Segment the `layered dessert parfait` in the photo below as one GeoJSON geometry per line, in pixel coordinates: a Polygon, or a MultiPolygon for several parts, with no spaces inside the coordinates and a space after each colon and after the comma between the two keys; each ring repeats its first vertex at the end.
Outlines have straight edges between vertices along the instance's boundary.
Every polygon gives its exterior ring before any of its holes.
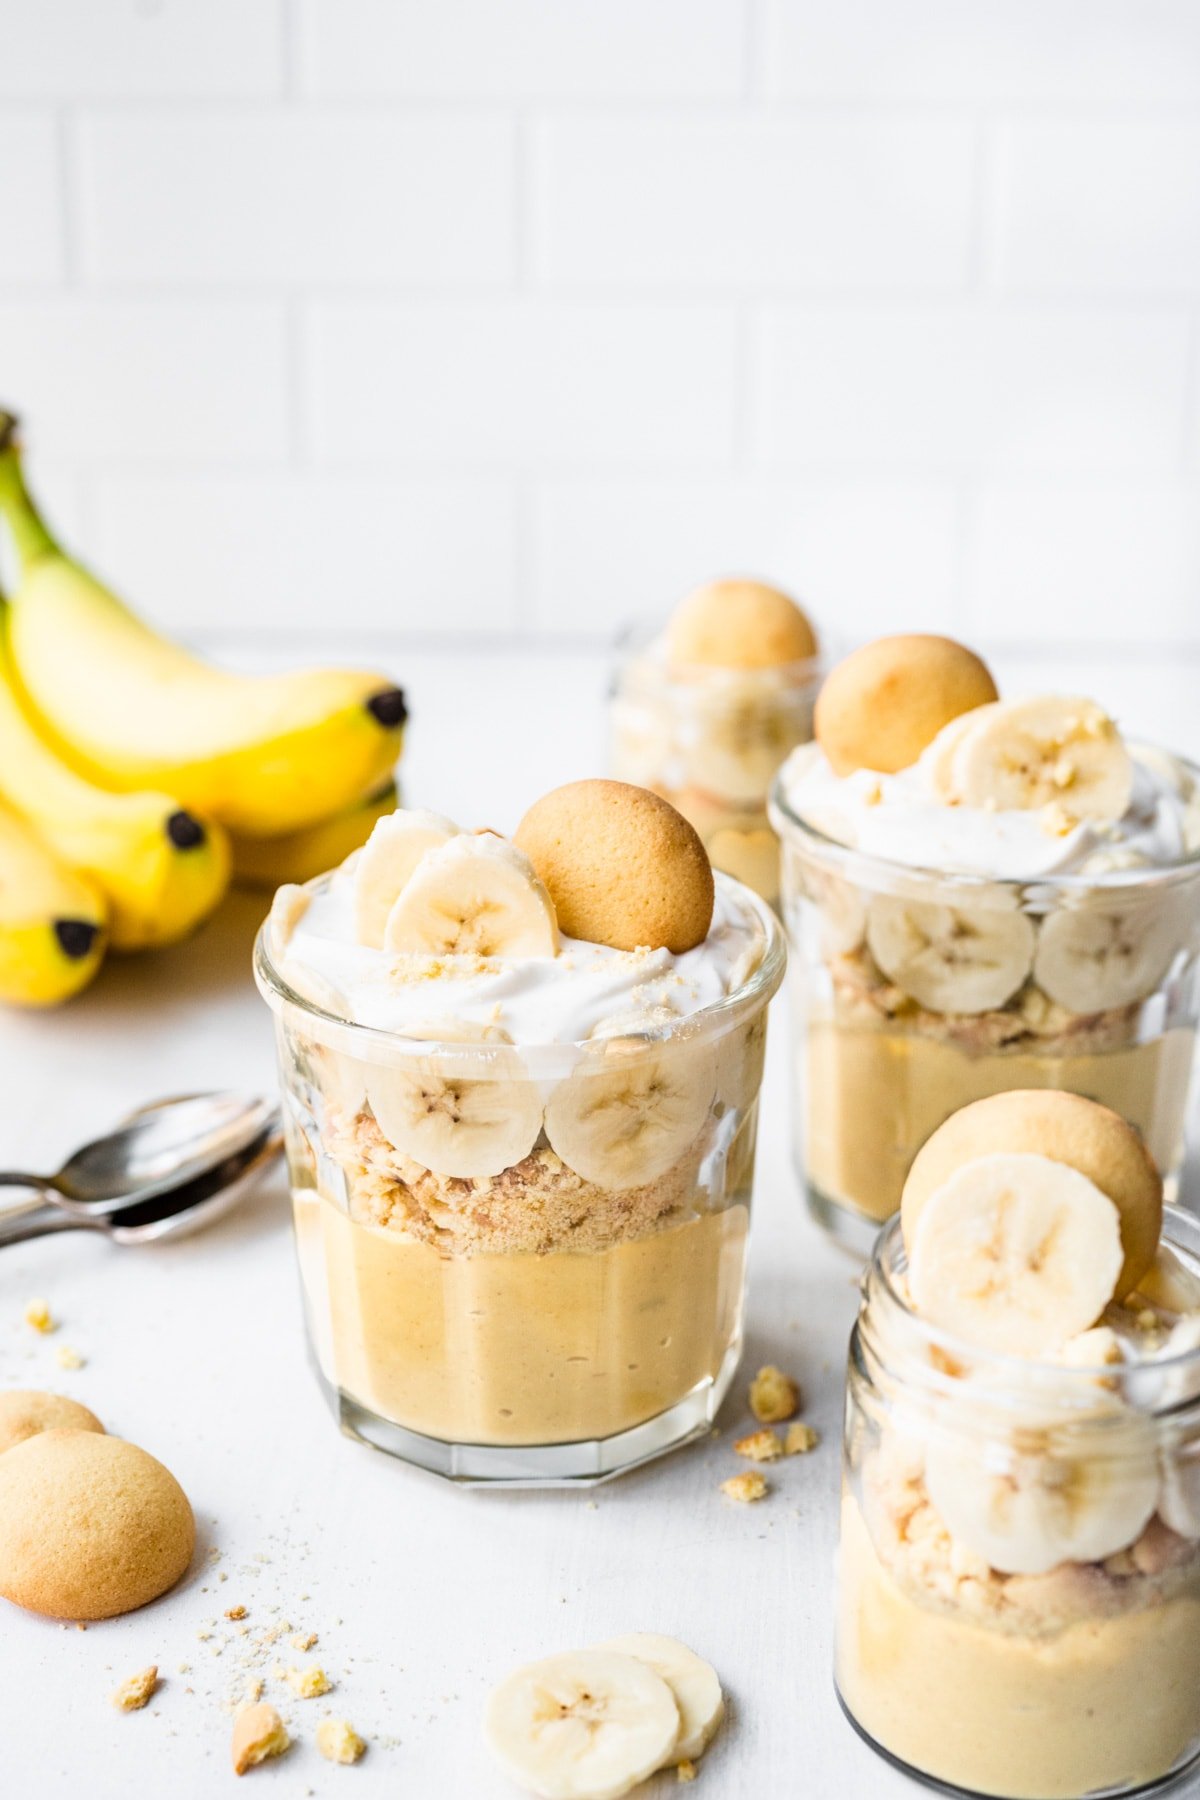
{"type": "Polygon", "coordinates": [[[811,623],[798,605],[777,589],[752,580],[730,579],[710,583],[685,596],[661,633],[632,652],[619,671],[612,700],[611,727],[613,773],[661,794],[691,821],[705,843],[714,866],[737,877],[775,904],[779,885],[779,846],[766,812],[771,780],[791,749],[811,739],[813,706],[820,675],[818,643],[811,623]]]}
{"type": "Polygon", "coordinates": [[[859,1732],[914,1773],[970,1792],[1016,1800],[1062,1800],[1145,1791],[1192,1763],[1200,1749],[1200,1224],[1192,1215],[1163,1205],[1161,1180],[1138,1134],[1112,1112],[1080,1097],[1053,1091],[1017,1091],[972,1104],[939,1128],[916,1158],[904,1190],[902,1213],[880,1236],[851,1345],[836,1649],[838,1694],[859,1732]]]}
{"type": "Polygon", "coordinates": [[[944,1118],[973,1099],[1018,1086],[1067,1088],[1109,1104],[1140,1129],[1173,1191],[1179,1165],[1198,1004],[1197,948],[1200,935],[1200,792],[1194,767],[1152,746],[1125,742],[1113,720],[1091,699],[1057,694],[1001,700],[987,669],[969,650],[947,639],[917,636],[883,639],[854,653],[832,672],[816,706],[816,742],[792,754],[776,782],[772,812],[784,840],[785,913],[793,954],[799,1168],[815,1213],[831,1229],[863,1249],[896,1208],[912,1158],[944,1118]]]}
{"type": "Polygon", "coordinates": [[[695,831],[658,796],[615,782],[581,782],[548,795],[528,812],[511,841],[423,811],[399,811],[379,821],[363,851],[307,887],[280,890],[257,949],[257,979],[277,1018],[297,1236],[312,1346],[327,1393],[348,1429],[422,1465],[471,1480],[589,1479],[612,1473],[705,1429],[732,1375],[740,1348],[745,1256],[767,1003],[782,978],[783,938],[769,909],[737,883],[714,875],[695,831]]]}

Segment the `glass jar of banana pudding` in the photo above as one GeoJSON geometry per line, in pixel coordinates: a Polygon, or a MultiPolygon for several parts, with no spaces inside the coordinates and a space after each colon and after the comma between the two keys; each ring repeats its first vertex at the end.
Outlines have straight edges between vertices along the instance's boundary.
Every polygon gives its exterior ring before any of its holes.
{"type": "Polygon", "coordinates": [[[1200,1755],[1200,1224],[1191,1214],[1161,1204],[1161,1185],[1136,1133],[1108,1111],[1071,1094],[1011,1093],[967,1107],[931,1138],[913,1166],[901,1216],[879,1236],[850,1348],[837,1609],[836,1679],[841,1703],[861,1735],[910,1772],[963,1791],[1015,1800],[1061,1800],[1139,1792],[1171,1778],[1200,1755]]]}
{"type": "Polygon", "coordinates": [[[747,883],[774,905],[779,891],[779,848],[765,808],[772,778],[792,748],[811,739],[813,705],[822,669],[816,636],[801,608],[779,590],[748,580],[723,580],[697,589],[679,604],[663,632],[633,645],[617,673],[611,703],[611,762],[615,776],[659,792],[692,822],[705,844],[714,866],[747,883]]]}
{"type": "Polygon", "coordinates": [[[768,907],[737,883],[713,875],[695,832],[659,798],[617,783],[580,782],[534,806],[511,842],[423,812],[399,812],[380,821],[362,853],[305,888],[281,890],[255,952],[257,980],[276,1017],[295,1223],[310,1344],[321,1382],[345,1429],[401,1457],[460,1480],[531,1482],[601,1479],[702,1432],[733,1375],[741,1344],[744,1272],[767,1003],[783,977],[783,937],[768,907]]]}
{"type": "Polygon", "coordinates": [[[1200,992],[1200,772],[1180,758],[1122,739],[1112,721],[1092,701],[1059,695],[1001,702],[978,660],[949,640],[908,638],[868,646],[835,669],[817,708],[817,742],[795,753],[779,774],[772,811],[783,840],[785,912],[793,958],[798,1167],[813,1211],[825,1226],[863,1251],[896,1207],[911,1160],[938,1123],[970,1100],[1015,1087],[1062,1087],[1101,1100],[1137,1124],[1173,1190],[1179,1167],[1200,992]]]}

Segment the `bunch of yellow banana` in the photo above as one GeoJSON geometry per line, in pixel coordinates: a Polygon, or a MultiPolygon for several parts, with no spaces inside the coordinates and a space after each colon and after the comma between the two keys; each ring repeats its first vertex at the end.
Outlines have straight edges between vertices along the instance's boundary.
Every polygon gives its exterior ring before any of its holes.
{"type": "Polygon", "coordinates": [[[44,1006],[66,999],[86,985],[98,970],[105,946],[106,907],[97,887],[59,861],[17,814],[0,805],[0,999],[21,1005],[44,1006]]]}
{"type": "Polygon", "coordinates": [[[401,691],[373,672],[327,669],[253,679],[221,672],[156,634],[60,549],[33,503],[24,479],[13,416],[0,411],[0,506],[20,561],[20,584],[9,601],[0,600],[0,882],[0,999],[45,1005],[76,991],[94,970],[105,943],[117,951],[167,944],[185,935],[215,908],[233,874],[259,886],[304,877],[338,860],[366,838],[376,817],[392,804],[390,776],[401,747],[405,708],[401,691]]]}

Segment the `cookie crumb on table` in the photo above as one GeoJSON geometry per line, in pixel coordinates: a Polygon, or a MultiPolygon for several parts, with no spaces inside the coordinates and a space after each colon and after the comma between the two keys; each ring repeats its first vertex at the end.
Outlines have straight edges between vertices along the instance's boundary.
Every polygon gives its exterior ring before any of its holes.
{"type": "Polygon", "coordinates": [[[146,1705],[158,1686],[158,1665],[151,1665],[125,1680],[112,1694],[112,1703],[118,1710],[127,1711],[139,1710],[146,1705]]]}
{"type": "Polygon", "coordinates": [[[316,1743],[319,1753],[329,1761],[345,1765],[355,1764],[362,1756],[368,1746],[347,1720],[330,1717],[322,1720],[318,1726],[316,1734],[316,1743]]]}
{"type": "Polygon", "coordinates": [[[766,1462],[776,1460],[784,1454],[784,1447],[779,1435],[773,1428],[764,1427],[735,1441],[733,1447],[736,1454],[756,1462],[766,1462]]]}
{"type": "Polygon", "coordinates": [[[225,1610],[225,1618],[232,1621],[239,1621],[246,1618],[247,1614],[247,1610],[244,1605],[239,1604],[225,1610]]]}
{"type": "Polygon", "coordinates": [[[56,1351],[56,1360],[59,1367],[65,1370],[80,1370],[86,1365],[86,1359],[80,1353],[67,1345],[63,1345],[56,1351]]]}
{"type": "Polygon", "coordinates": [[[721,1483],[721,1491],[733,1500],[743,1503],[755,1502],[764,1498],[769,1491],[768,1484],[763,1476],[755,1471],[749,1470],[728,1479],[721,1483]]]}
{"type": "Polygon", "coordinates": [[[308,1651],[315,1647],[318,1641],[318,1634],[314,1632],[302,1633],[298,1632],[291,1637],[289,1641],[292,1647],[299,1651],[308,1651]]]}
{"type": "Polygon", "coordinates": [[[232,1763],[235,1774],[241,1775],[269,1758],[280,1756],[289,1748],[290,1740],[284,1723],[274,1707],[264,1703],[249,1706],[235,1718],[231,1744],[232,1763]]]}
{"type": "Polygon", "coordinates": [[[330,1691],[331,1684],[322,1668],[314,1665],[305,1670],[290,1668],[286,1670],[284,1678],[289,1686],[298,1697],[305,1698],[318,1697],[330,1691]]]}
{"type": "Polygon", "coordinates": [[[57,1330],[57,1321],[53,1318],[48,1302],[43,1298],[32,1298],[27,1303],[24,1310],[24,1322],[43,1335],[57,1330]]]}
{"type": "Polygon", "coordinates": [[[762,1424],[784,1423],[796,1413],[800,1403],[800,1394],[797,1384],[773,1364],[761,1367],[752,1383],[749,1392],[749,1407],[755,1418],[762,1424]]]}
{"type": "Polygon", "coordinates": [[[798,1421],[789,1425],[785,1436],[783,1449],[786,1456],[807,1454],[817,1446],[820,1440],[817,1431],[806,1423],[798,1421]]]}
{"type": "Polygon", "coordinates": [[[676,1770],[677,1778],[680,1783],[689,1783],[695,1780],[698,1772],[694,1761],[687,1759],[678,1764],[676,1770]]]}

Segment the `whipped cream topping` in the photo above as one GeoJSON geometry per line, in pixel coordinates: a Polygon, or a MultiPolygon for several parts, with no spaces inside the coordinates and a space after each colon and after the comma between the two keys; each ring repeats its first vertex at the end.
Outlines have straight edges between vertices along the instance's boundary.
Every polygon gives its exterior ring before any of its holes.
{"type": "Polygon", "coordinates": [[[1124,816],[1117,820],[1068,823],[1054,810],[992,810],[945,802],[935,791],[923,760],[894,775],[862,769],[844,777],[836,775],[817,743],[795,750],[781,772],[782,789],[793,812],[824,834],[867,855],[920,869],[1021,881],[1063,874],[1101,877],[1119,870],[1166,867],[1200,850],[1200,811],[1187,770],[1171,756],[1151,748],[1128,746],[1134,766],[1133,792],[1124,816]]]}
{"type": "Polygon", "coordinates": [[[760,919],[718,874],[712,923],[704,943],[681,955],[662,949],[626,952],[564,936],[554,957],[498,958],[459,956],[434,959],[373,949],[356,942],[352,868],[342,867],[314,889],[280,946],[277,932],[273,953],[282,977],[307,998],[357,1024],[398,1034],[438,1036],[430,1027],[455,1021],[495,1027],[517,1045],[572,1044],[597,1036],[659,1029],[717,1003],[743,985],[762,959],[767,941],[760,919]]]}

